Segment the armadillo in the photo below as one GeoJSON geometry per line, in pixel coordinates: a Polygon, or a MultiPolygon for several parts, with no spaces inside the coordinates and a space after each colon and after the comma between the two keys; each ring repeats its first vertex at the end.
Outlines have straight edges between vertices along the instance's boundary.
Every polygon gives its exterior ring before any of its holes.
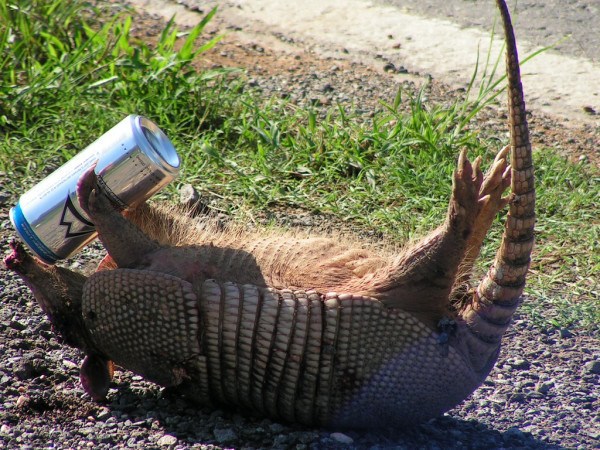
{"type": "Polygon", "coordinates": [[[225,230],[207,226],[201,231],[187,218],[156,205],[145,204],[122,215],[114,209],[96,179],[93,168],[84,174],[77,185],[79,202],[94,223],[109,257],[88,277],[62,267],[48,266],[32,257],[15,240],[4,264],[22,276],[63,341],[86,352],[80,376],[85,390],[97,401],[107,396],[114,363],[163,386],[172,386],[201,404],[254,411],[277,420],[314,425],[361,428],[411,425],[440,415],[459,404],[483,382],[496,362],[503,336],[522,297],[534,239],[535,205],[534,174],[515,38],[505,1],[498,0],[506,35],[510,145],[503,149],[484,176],[478,159],[471,163],[463,150],[459,157],[445,223],[421,240],[397,252],[387,252],[325,236],[302,236],[281,232],[225,230]],[[509,205],[501,243],[491,268],[475,288],[467,285],[473,265],[495,215],[509,205]],[[503,194],[510,184],[511,195],[503,194]]]}

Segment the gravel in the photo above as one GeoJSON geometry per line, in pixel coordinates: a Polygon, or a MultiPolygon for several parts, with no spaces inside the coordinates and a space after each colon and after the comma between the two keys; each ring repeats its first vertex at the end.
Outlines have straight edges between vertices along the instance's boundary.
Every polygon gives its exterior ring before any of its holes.
{"type": "MultiPolygon", "coordinates": [[[[258,448],[297,449],[456,449],[525,448],[529,449],[576,448],[600,448],[600,332],[578,329],[539,328],[518,315],[506,336],[498,364],[481,387],[458,407],[443,416],[411,429],[363,431],[312,428],[281,423],[239,411],[199,407],[129,372],[117,371],[107,401],[95,404],[83,391],[79,382],[78,368],[83,357],[80,352],[60,344],[27,288],[10,272],[0,269],[0,448],[88,448],[103,449],[126,448],[179,449],[258,448]]],[[[373,68],[301,53],[279,53],[263,45],[250,46],[245,43],[227,41],[202,62],[210,66],[237,64],[248,68],[249,85],[264,95],[286,97],[299,104],[309,103],[325,107],[336,102],[355,105],[367,119],[380,107],[380,99],[392,100],[399,82],[414,91],[422,77],[383,68],[389,62],[381,61],[381,68],[373,68]]],[[[598,131],[585,127],[563,128],[547,117],[533,116],[531,120],[534,142],[559,148],[567,157],[589,164],[597,163],[598,131]]],[[[12,181],[0,173],[0,244],[4,253],[13,234],[7,210],[17,199],[3,193],[3,187],[12,181]]],[[[482,132],[506,140],[503,109],[487,108],[480,117],[482,132]]],[[[327,229],[326,218],[312,216],[303,211],[282,211],[275,216],[282,223],[327,229]]],[[[104,251],[94,242],[78,256],[62,264],[82,271],[91,270],[104,251]]],[[[450,92],[434,79],[427,90],[429,100],[443,103],[451,100],[461,92],[450,92]]],[[[156,18],[147,16],[135,21],[138,31],[156,29],[156,18]]],[[[188,186],[183,199],[195,198],[188,186]]]]}

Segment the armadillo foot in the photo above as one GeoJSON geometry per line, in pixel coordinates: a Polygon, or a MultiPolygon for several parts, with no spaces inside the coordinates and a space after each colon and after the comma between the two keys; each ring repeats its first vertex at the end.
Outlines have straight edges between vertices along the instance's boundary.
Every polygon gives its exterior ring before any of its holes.
{"type": "Polygon", "coordinates": [[[476,217],[472,234],[470,235],[467,248],[467,260],[475,260],[479,254],[480,249],[487,234],[496,216],[509,202],[509,196],[502,196],[510,184],[511,180],[511,168],[506,158],[511,147],[507,146],[500,151],[497,155],[494,162],[484,177],[479,167],[479,159],[474,163],[474,168],[478,175],[482,180],[478,201],[480,209],[476,217]]]}
{"type": "Polygon", "coordinates": [[[481,158],[477,158],[473,164],[474,178],[481,180],[478,200],[479,210],[473,226],[473,230],[468,239],[466,254],[460,266],[458,275],[451,295],[452,299],[461,301],[470,299],[470,288],[469,284],[474,264],[479,255],[485,238],[498,212],[502,210],[509,202],[509,196],[502,196],[510,184],[511,178],[511,168],[507,160],[510,147],[506,146],[497,155],[492,165],[484,176],[481,170],[480,165],[481,158]]]}
{"type": "Polygon", "coordinates": [[[479,200],[481,209],[477,217],[475,228],[487,232],[496,214],[508,204],[509,197],[503,197],[503,194],[510,184],[511,178],[510,166],[506,158],[511,147],[507,146],[498,153],[493,164],[488,171],[483,179],[479,195],[479,200]]]}
{"type": "Polygon", "coordinates": [[[80,205],[93,221],[96,216],[100,214],[106,214],[107,211],[111,211],[114,209],[110,201],[103,192],[98,183],[98,178],[95,172],[96,165],[94,165],[84,173],[79,179],[77,185],[77,195],[80,205]]]}
{"type": "Polygon", "coordinates": [[[19,272],[19,269],[23,262],[28,256],[23,246],[20,242],[15,239],[12,239],[9,244],[11,251],[4,259],[4,264],[7,269],[17,272],[19,272]]]}

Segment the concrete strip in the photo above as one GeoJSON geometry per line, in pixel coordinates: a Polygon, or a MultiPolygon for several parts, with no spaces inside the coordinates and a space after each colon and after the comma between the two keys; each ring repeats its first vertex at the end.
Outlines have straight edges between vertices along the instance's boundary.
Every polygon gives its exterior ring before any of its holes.
{"type": "MultiPolygon", "coordinates": [[[[395,7],[375,4],[367,0],[304,0],[300,2],[276,0],[235,0],[219,4],[218,16],[227,24],[242,29],[246,39],[250,36],[258,43],[262,39],[272,40],[274,34],[284,35],[321,54],[382,65],[381,58],[412,71],[431,75],[455,87],[465,87],[472,75],[479,55],[480,65],[486,60],[490,43],[491,32],[472,28],[461,28],[452,22],[406,14],[395,7]]],[[[532,111],[539,110],[566,121],[583,122],[600,127],[600,66],[586,59],[565,56],[548,51],[537,56],[522,66],[523,82],[528,106],[532,111]],[[584,107],[596,111],[598,115],[586,114],[584,107]]],[[[190,15],[199,16],[166,0],[132,0],[133,4],[149,11],[169,16],[176,12],[179,19],[185,21],[195,21],[190,15]]],[[[517,37],[521,59],[537,49],[517,37]]],[[[502,38],[494,37],[491,53],[493,62],[502,49],[502,38]]],[[[212,2],[188,0],[188,4],[207,10],[212,2]]]]}

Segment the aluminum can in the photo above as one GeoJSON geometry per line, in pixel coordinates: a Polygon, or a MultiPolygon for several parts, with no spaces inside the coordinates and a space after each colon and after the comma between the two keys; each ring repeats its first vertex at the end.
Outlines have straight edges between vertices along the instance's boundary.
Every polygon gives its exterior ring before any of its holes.
{"type": "Polygon", "coordinates": [[[44,262],[51,264],[75,254],[97,237],[97,232],[91,220],[79,205],[76,193],[77,182],[82,174],[96,163],[95,171],[103,190],[118,209],[126,209],[144,201],[160,190],[177,176],[181,160],[168,137],[150,119],[131,114],[20,197],[19,202],[9,211],[10,220],[22,240],[44,262]]]}

